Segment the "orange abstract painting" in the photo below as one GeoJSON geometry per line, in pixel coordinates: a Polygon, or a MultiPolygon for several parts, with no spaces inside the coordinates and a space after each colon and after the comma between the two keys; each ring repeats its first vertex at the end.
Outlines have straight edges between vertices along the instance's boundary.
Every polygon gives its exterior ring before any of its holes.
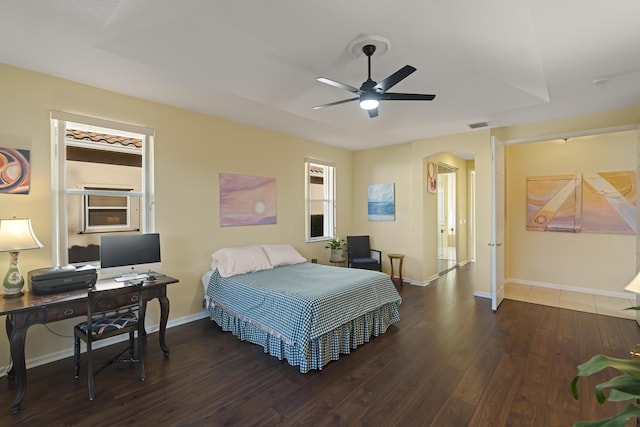
{"type": "Polygon", "coordinates": [[[30,154],[29,150],[25,150],[6,148],[0,148],[0,193],[21,194],[28,194],[30,189],[30,154]]]}

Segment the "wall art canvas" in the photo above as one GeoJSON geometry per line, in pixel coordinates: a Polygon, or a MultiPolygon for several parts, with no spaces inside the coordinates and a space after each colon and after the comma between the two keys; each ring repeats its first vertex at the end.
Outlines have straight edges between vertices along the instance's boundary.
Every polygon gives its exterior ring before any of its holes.
{"type": "Polygon", "coordinates": [[[637,194],[636,173],[632,171],[621,171],[617,172],[604,172],[583,174],[583,194],[582,231],[593,233],[622,234],[635,234],[637,229],[636,222],[636,202],[637,194]]]}
{"type": "Polygon", "coordinates": [[[30,154],[29,150],[25,150],[8,148],[0,148],[0,193],[19,194],[28,194],[30,190],[30,154]]]}
{"type": "Polygon", "coordinates": [[[219,173],[220,185],[220,226],[232,226],[276,224],[276,178],[219,173]]]}
{"type": "Polygon", "coordinates": [[[527,178],[527,230],[548,231],[579,232],[580,228],[581,190],[581,180],[580,175],[563,175],[527,178]]]}
{"type": "Polygon", "coordinates": [[[636,202],[637,194],[636,173],[632,171],[617,171],[527,178],[527,229],[537,231],[553,231],[619,234],[635,234],[637,229],[636,220],[636,202]]]}
{"type": "Polygon", "coordinates": [[[428,161],[427,166],[427,191],[430,193],[437,193],[437,163],[432,161],[428,161]]]}
{"type": "Polygon", "coordinates": [[[387,183],[385,184],[373,184],[368,186],[368,221],[395,221],[395,198],[394,183],[387,183]]]}

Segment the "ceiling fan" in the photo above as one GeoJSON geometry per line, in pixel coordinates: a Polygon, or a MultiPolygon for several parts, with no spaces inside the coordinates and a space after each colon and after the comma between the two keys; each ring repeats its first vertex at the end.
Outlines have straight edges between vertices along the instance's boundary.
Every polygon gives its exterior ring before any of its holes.
{"type": "Polygon", "coordinates": [[[429,101],[434,99],[436,95],[427,94],[391,93],[386,91],[416,71],[416,68],[409,65],[403,67],[379,83],[376,82],[371,79],[371,57],[376,49],[376,45],[369,44],[362,46],[362,50],[368,59],[368,79],[363,83],[359,89],[333,80],[318,76],[317,81],[357,94],[359,96],[352,98],[312,107],[318,109],[358,100],[361,108],[367,110],[371,118],[378,117],[378,107],[380,101],[396,100],[406,100],[429,101]]]}

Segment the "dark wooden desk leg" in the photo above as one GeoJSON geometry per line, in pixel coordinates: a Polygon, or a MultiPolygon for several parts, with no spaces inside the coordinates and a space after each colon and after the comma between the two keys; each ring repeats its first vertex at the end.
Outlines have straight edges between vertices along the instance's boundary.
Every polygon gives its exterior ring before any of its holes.
{"type": "MultiPolygon", "coordinates": [[[[143,301],[142,305],[142,309],[140,314],[140,318],[143,319],[143,324],[144,326],[144,320],[146,317],[146,315],[147,301],[143,301]]],[[[143,333],[142,336],[145,337],[147,336],[146,327],[143,326],[143,333]]]]}
{"type": "Polygon", "coordinates": [[[159,338],[160,346],[164,353],[165,357],[169,355],[169,349],[166,344],[165,337],[166,328],[169,315],[169,298],[165,295],[158,298],[160,305],[161,311],[159,331],[159,338]]]}
{"type": "Polygon", "coordinates": [[[27,318],[28,314],[19,314],[12,314],[13,320],[13,325],[10,338],[10,348],[13,367],[17,385],[16,395],[11,406],[11,412],[16,413],[20,411],[21,403],[26,392],[27,375],[25,357],[25,347],[27,327],[27,318]]]}
{"type": "MultiPolygon", "coordinates": [[[[13,315],[7,315],[6,318],[6,331],[8,340],[10,341],[13,329],[12,316],[13,315]]],[[[10,369],[7,373],[7,378],[10,382],[15,380],[15,368],[12,362],[12,366],[10,369]]]]}

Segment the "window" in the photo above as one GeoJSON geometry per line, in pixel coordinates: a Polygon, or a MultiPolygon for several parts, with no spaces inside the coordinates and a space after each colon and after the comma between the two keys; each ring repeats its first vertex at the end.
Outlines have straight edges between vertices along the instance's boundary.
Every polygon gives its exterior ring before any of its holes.
{"type": "Polygon", "coordinates": [[[56,190],[53,210],[56,214],[55,247],[55,262],[59,265],[74,263],[98,262],[100,236],[106,233],[137,233],[154,231],[153,212],[153,164],[152,157],[153,131],[149,129],[61,112],[51,112],[52,138],[56,155],[52,169],[52,184],[56,190]]]}
{"type": "Polygon", "coordinates": [[[331,164],[310,160],[306,160],[306,167],[307,193],[306,215],[307,219],[306,224],[306,233],[307,241],[315,241],[326,240],[334,237],[335,233],[335,167],[331,164]]]}

